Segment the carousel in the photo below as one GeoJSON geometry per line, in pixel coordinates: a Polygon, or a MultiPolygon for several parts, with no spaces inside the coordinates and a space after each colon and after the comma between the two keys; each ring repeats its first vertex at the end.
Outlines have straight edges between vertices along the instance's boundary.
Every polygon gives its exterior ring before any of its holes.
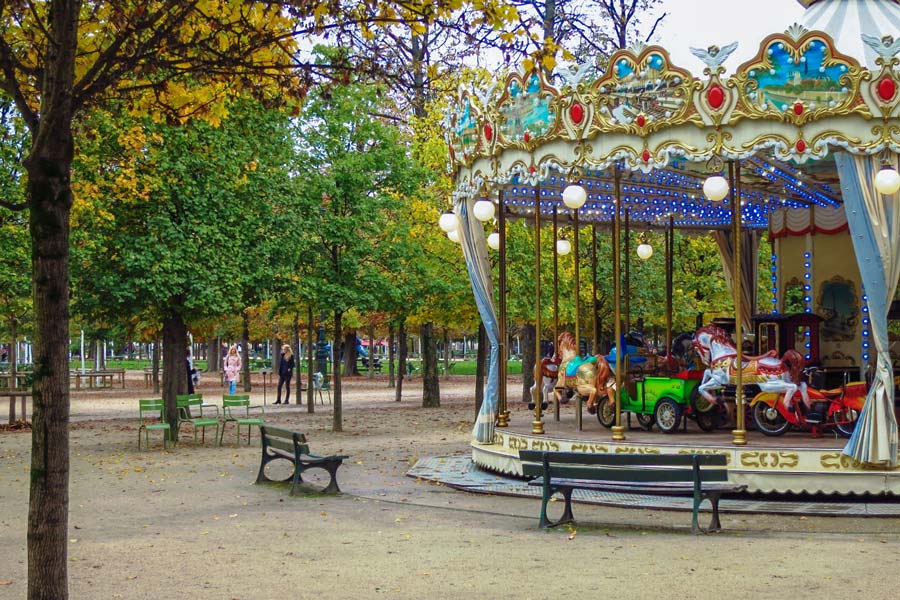
{"type": "MultiPolygon", "coordinates": [[[[764,38],[755,50],[728,44],[691,50],[706,65],[699,76],[672,62],[665,48],[645,45],[615,52],[601,71],[571,68],[552,76],[540,70],[511,75],[488,89],[463,91],[444,122],[455,176],[454,210],[441,216],[440,225],[462,247],[477,306],[492,346],[485,399],[473,430],[472,456],[480,468],[520,475],[519,449],[609,453],[710,453],[726,455],[730,479],[754,492],[900,495],[894,366],[887,320],[900,275],[900,41],[886,34],[900,30],[900,4],[894,1],[805,0],[805,22],[764,38]],[[506,235],[512,220],[533,228],[535,272],[542,273],[542,231],[557,237],[560,224],[584,234],[555,242],[553,296],[557,304],[557,256],[572,251],[592,264],[575,267],[575,315],[573,332],[541,322],[541,275],[534,282],[535,365],[532,411],[510,410],[507,397],[506,235]],[[672,339],[673,238],[676,229],[715,237],[733,296],[734,318],[702,325],[686,339],[672,339]],[[628,228],[635,225],[665,231],[666,305],[665,356],[645,352],[641,343],[626,336],[628,308],[628,228]],[[598,352],[597,323],[580,323],[579,268],[591,268],[596,287],[597,236],[611,236],[615,341],[608,354],[598,352]],[[763,235],[769,238],[770,304],[757,308],[758,248],[763,235]],[[687,368],[674,350],[679,346],[696,351],[697,367],[687,368]],[[487,246],[499,252],[495,293],[487,246]],[[723,64],[731,55],[748,57],[729,75],[723,64]],[[541,341],[552,330],[553,356],[542,352],[541,341]],[[578,248],[588,229],[590,251],[578,248]],[[487,236],[484,222],[494,221],[494,232],[487,236]]],[[[644,242],[636,250],[643,257],[653,250],[644,242]]]]}

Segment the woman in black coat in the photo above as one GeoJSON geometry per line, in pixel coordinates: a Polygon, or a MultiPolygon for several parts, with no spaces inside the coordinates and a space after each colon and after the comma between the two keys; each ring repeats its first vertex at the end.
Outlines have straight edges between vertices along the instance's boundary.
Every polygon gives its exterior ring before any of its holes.
{"type": "Polygon", "coordinates": [[[279,380],[277,388],[277,399],[275,404],[281,404],[281,395],[282,385],[286,384],[284,404],[289,404],[290,393],[291,389],[291,381],[295,364],[295,358],[289,345],[285,344],[282,349],[281,358],[279,365],[279,380]]]}

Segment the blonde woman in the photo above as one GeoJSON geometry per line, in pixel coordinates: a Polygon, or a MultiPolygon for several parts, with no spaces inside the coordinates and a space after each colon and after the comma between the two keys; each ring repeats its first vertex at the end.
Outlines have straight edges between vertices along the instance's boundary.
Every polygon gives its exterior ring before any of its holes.
{"type": "Polygon", "coordinates": [[[289,404],[290,393],[291,389],[291,381],[295,364],[295,359],[289,344],[285,344],[282,349],[281,357],[279,365],[279,381],[277,389],[277,399],[275,404],[281,404],[281,395],[282,385],[286,385],[284,405],[289,404]]]}
{"type": "Polygon", "coordinates": [[[224,363],[225,378],[229,385],[229,395],[235,395],[236,389],[236,384],[242,365],[241,358],[238,352],[236,345],[232,345],[229,350],[224,363]]]}

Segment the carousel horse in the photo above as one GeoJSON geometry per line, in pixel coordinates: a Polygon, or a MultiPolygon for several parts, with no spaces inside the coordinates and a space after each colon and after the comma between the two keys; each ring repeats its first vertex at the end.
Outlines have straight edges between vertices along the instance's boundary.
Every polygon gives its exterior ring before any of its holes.
{"type": "Polygon", "coordinates": [[[556,387],[557,402],[561,402],[565,392],[570,389],[575,391],[578,395],[587,399],[587,409],[590,414],[596,413],[596,407],[598,403],[598,396],[606,396],[609,388],[614,388],[615,381],[608,363],[604,357],[599,355],[582,358],[577,355],[577,346],[573,335],[568,332],[564,332],[559,335],[557,346],[561,362],[559,366],[559,376],[556,387]]]}
{"type": "MultiPolygon", "coordinates": [[[[554,392],[555,385],[558,379],[560,360],[558,355],[554,354],[551,356],[546,356],[540,361],[541,381],[541,400],[543,405],[549,404],[551,396],[554,392]]],[[[531,397],[535,398],[535,389],[539,383],[535,382],[531,388],[531,397]]],[[[568,403],[568,397],[561,399],[562,404],[568,403]]],[[[534,409],[533,403],[529,405],[529,409],[534,409]]]]}
{"type": "MultiPolygon", "coordinates": [[[[763,392],[784,393],[784,406],[789,409],[791,405],[790,399],[799,388],[805,395],[805,385],[801,387],[800,374],[805,362],[802,356],[795,350],[789,348],[781,359],[777,359],[777,353],[773,350],[759,356],[744,356],[741,365],[743,384],[756,384],[763,392]]],[[[710,392],[735,382],[737,350],[729,335],[721,328],[710,325],[702,327],[694,334],[693,345],[703,363],[708,367],[704,372],[702,380],[697,389],[704,398],[715,405],[716,399],[710,392]]]]}

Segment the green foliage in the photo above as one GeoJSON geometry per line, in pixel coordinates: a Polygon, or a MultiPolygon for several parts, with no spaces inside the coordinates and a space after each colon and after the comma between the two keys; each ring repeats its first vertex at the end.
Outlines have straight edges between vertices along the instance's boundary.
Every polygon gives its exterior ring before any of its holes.
{"type": "MultiPolygon", "coordinates": [[[[0,283],[0,331],[5,335],[11,334],[14,327],[18,336],[29,332],[21,327],[29,320],[31,312],[31,246],[27,213],[16,212],[0,207],[0,283]]],[[[0,96],[0,128],[3,132],[3,139],[0,145],[0,199],[14,205],[24,202],[25,198],[22,158],[27,150],[27,135],[23,123],[17,116],[10,101],[0,96]]]]}
{"type": "Polygon", "coordinates": [[[93,321],[127,316],[157,315],[174,308],[187,320],[238,311],[260,300],[269,289],[271,278],[294,263],[295,180],[288,169],[292,140],[288,117],[249,101],[242,101],[234,105],[229,117],[218,128],[199,121],[173,126],[97,111],[86,121],[75,167],[78,180],[76,205],[73,214],[73,274],[76,310],[93,321]]]}

